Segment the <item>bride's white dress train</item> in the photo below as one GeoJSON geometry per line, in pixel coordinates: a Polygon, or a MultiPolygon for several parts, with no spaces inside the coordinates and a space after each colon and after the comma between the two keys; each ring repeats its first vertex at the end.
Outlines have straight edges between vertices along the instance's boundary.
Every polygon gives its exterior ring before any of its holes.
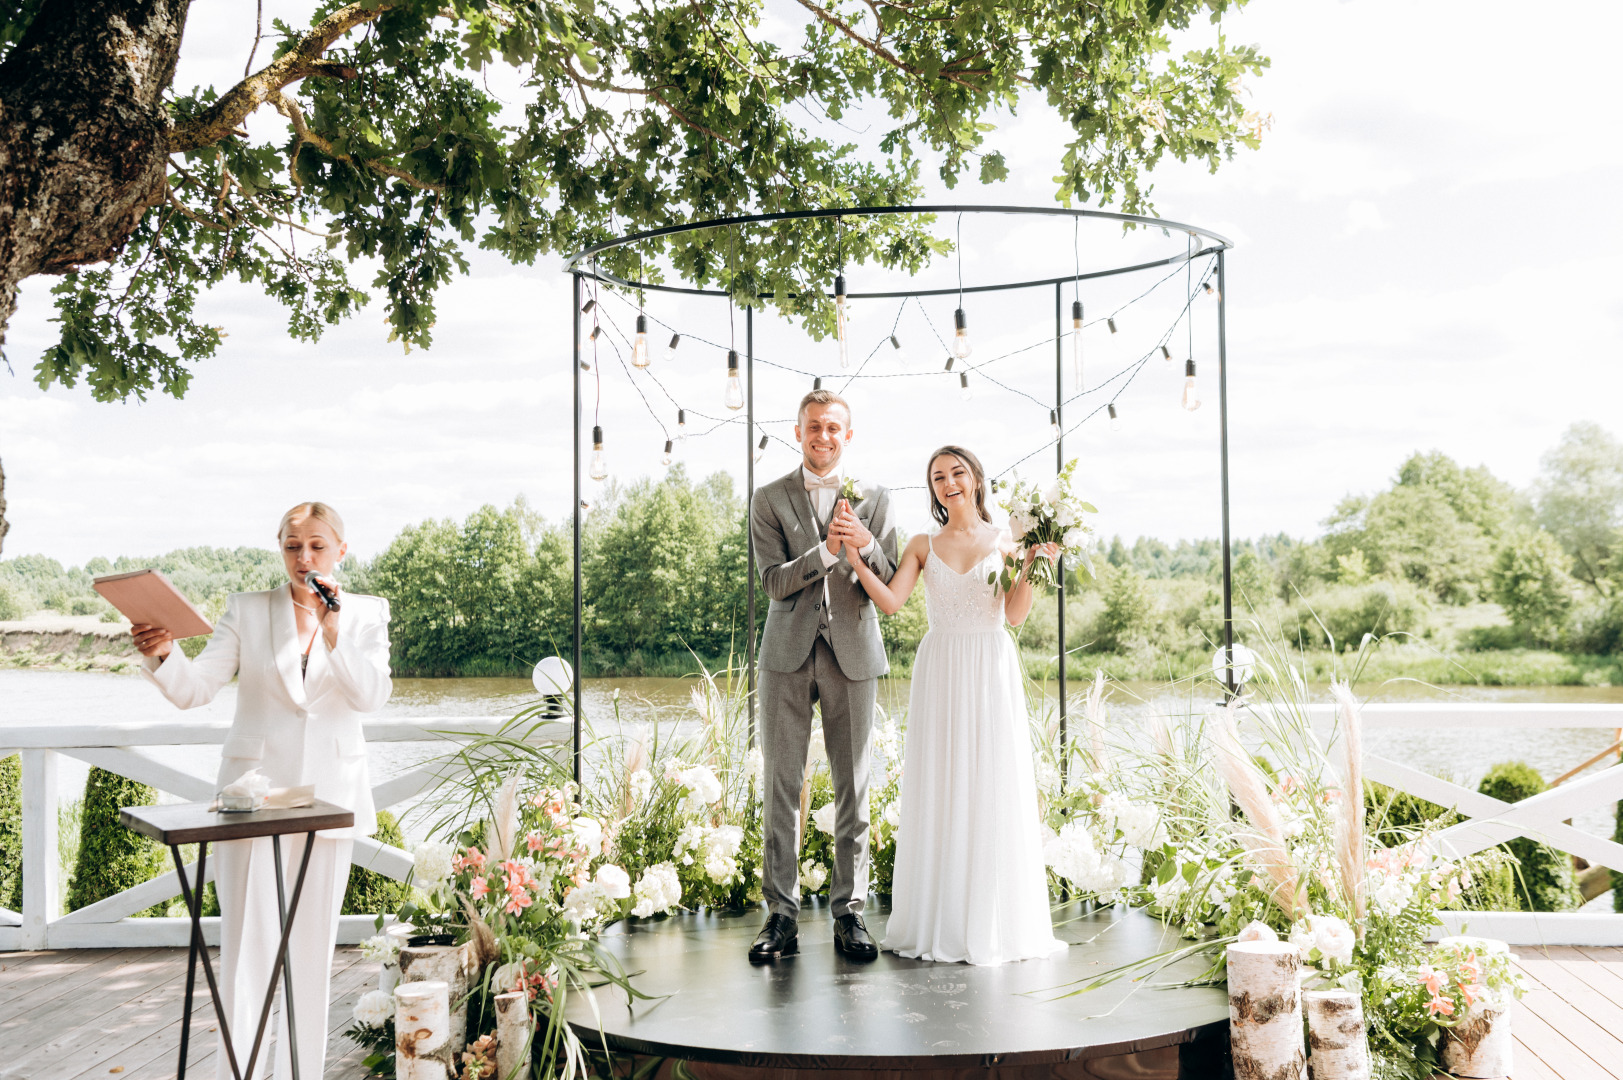
{"type": "Polygon", "coordinates": [[[986,965],[1049,955],[1067,947],[1053,936],[1024,691],[1014,643],[1005,629],[1002,597],[986,579],[1002,560],[996,548],[966,574],[957,574],[934,554],[932,540],[923,571],[929,627],[915,655],[905,749],[891,912],[881,947],[905,957],[986,965]]]}

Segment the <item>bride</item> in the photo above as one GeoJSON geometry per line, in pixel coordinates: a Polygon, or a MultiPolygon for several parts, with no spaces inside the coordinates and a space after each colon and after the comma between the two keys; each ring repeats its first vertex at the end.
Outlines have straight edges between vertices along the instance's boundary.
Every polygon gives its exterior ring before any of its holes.
{"type": "Polygon", "coordinates": [[[1023,567],[1008,592],[1002,593],[987,579],[1015,549],[1009,533],[991,524],[984,471],[974,454],[951,444],[933,453],[926,471],[933,518],[942,526],[934,535],[911,538],[888,585],[858,558],[849,559],[866,591],[886,614],[898,612],[922,576],[930,626],[916,653],[904,754],[903,785],[892,895],[893,905],[882,947],[904,957],[988,965],[1048,955],[1067,947],[1053,936],[1041,842],[1028,720],[1015,646],[1003,624],[1021,625],[1034,602],[1028,573],[1036,558],[1056,558],[1059,550],[1052,544],[1025,551],[1023,567]]]}

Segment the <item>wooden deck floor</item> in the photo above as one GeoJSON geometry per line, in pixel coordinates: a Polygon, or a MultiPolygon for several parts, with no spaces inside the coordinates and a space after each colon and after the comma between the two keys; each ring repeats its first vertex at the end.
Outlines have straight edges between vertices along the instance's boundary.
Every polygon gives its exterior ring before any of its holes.
{"type": "MultiPolygon", "coordinates": [[[[183,995],[185,950],[176,949],[124,949],[0,954],[0,1080],[85,1080],[115,1076],[120,1080],[163,1080],[174,1076],[183,995]]],[[[1513,1018],[1518,1046],[1513,1080],[1623,1080],[1623,949],[1519,947],[1515,950],[1531,986],[1513,1018]]],[[[357,997],[376,984],[377,965],[363,961],[355,948],[340,949],[335,960],[328,1028],[329,1046],[327,1080],[363,1080],[360,1049],[342,1037],[357,997]]],[[[209,1080],[215,1071],[212,1005],[199,978],[188,1076],[209,1080]]]]}

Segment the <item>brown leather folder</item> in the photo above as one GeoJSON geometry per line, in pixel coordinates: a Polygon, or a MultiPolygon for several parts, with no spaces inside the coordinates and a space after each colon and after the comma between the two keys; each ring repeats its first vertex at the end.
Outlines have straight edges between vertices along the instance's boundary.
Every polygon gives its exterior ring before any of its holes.
{"type": "Polygon", "coordinates": [[[211,634],[213,628],[198,609],[177,590],[164,574],[153,568],[126,573],[96,577],[93,582],[94,589],[134,624],[141,623],[168,630],[176,639],[211,634]]]}

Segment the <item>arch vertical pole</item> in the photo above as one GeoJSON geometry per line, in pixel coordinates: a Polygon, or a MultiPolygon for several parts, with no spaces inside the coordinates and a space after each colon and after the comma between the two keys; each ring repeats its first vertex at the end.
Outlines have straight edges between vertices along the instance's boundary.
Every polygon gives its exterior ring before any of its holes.
{"type": "Polygon", "coordinates": [[[573,519],[573,623],[572,674],[573,678],[572,741],[573,776],[578,790],[582,779],[582,544],[582,521],[584,513],[581,482],[582,408],[580,351],[581,347],[581,328],[580,317],[582,282],[580,272],[573,272],[572,300],[573,346],[571,360],[573,392],[573,442],[572,453],[574,506],[573,519]]]}
{"type": "Polygon", "coordinates": [[[1228,409],[1226,375],[1226,305],[1227,295],[1224,250],[1218,250],[1216,257],[1218,300],[1218,367],[1222,536],[1222,591],[1224,634],[1225,684],[1228,698],[1236,693],[1233,663],[1233,617],[1228,430],[1228,409]]]}
{"type": "MultiPolygon", "coordinates": [[[[1065,607],[1066,603],[1063,562],[1058,568],[1056,592],[1058,652],[1058,705],[1061,790],[1064,790],[1068,762],[1067,745],[1067,657],[1065,625],[1065,607]]],[[[1059,433],[1056,439],[1056,472],[1064,468],[1063,365],[1063,300],[1062,283],[1055,283],[1055,414],[1059,427],[1059,433]]]]}
{"type": "Polygon", "coordinates": [[[753,748],[756,738],[756,701],[755,696],[756,666],[756,584],[755,549],[750,522],[750,510],[755,492],[755,425],[753,371],[753,306],[746,307],[746,453],[747,489],[745,512],[745,527],[747,543],[747,614],[748,624],[746,661],[748,709],[748,744],[753,748]]]}

